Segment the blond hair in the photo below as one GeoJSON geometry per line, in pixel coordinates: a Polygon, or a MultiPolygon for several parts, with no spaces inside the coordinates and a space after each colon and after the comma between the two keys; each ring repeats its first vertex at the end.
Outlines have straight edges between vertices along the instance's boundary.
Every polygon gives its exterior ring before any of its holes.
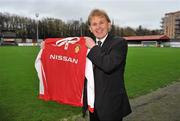
{"type": "Polygon", "coordinates": [[[88,17],[88,24],[89,26],[92,18],[92,17],[96,16],[103,17],[109,22],[111,22],[111,21],[109,17],[105,11],[103,10],[97,9],[93,9],[95,10],[92,10],[88,17]]]}

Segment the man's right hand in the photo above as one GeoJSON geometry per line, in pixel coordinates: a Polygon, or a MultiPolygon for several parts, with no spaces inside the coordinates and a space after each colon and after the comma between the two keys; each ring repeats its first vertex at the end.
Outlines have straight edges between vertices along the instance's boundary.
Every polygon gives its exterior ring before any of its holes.
{"type": "Polygon", "coordinates": [[[43,49],[45,48],[45,42],[43,40],[40,44],[40,48],[43,49]]]}

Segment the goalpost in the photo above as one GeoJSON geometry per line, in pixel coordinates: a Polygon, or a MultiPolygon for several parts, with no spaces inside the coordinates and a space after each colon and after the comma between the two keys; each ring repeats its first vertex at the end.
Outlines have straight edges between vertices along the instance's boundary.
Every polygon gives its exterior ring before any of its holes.
{"type": "Polygon", "coordinates": [[[158,46],[158,42],[156,41],[143,41],[141,42],[142,46],[147,47],[157,47],[158,46]]]}

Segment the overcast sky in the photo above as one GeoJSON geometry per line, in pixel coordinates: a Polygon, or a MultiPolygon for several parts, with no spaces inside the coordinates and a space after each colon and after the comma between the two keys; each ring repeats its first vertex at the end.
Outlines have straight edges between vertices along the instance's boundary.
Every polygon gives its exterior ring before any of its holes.
{"type": "Polygon", "coordinates": [[[78,20],[81,18],[85,21],[86,21],[89,13],[92,9],[97,8],[105,10],[117,26],[118,24],[121,28],[122,27],[128,26],[136,28],[140,25],[149,29],[159,29],[160,27],[160,22],[165,13],[170,12],[179,11],[180,9],[180,0],[0,0],[0,12],[7,12],[11,14],[16,14],[21,16],[25,16],[33,18],[35,18],[35,13],[39,13],[39,19],[43,18],[44,17],[52,17],[62,19],[63,21],[72,20],[78,20]]]}

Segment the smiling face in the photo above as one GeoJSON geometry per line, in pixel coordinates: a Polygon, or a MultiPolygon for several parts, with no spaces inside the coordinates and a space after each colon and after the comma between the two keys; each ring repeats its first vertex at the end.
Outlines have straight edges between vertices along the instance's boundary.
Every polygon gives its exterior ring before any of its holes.
{"type": "Polygon", "coordinates": [[[96,9],[92,10],[88,18],[88,23],[90,31],[93,33],[96,38],[101,39],[105,37],[108,33],[111,27],[111,22],[109,18],[109,17],[105,11],[99,9],[96,9]]]}
{"type": "Polygon", "coordinates": [[[111,26],[111,23],[107,21],[107,19],[103,16],[93,16],[90,21],[90,25],[89,28],[92,33],[93,33],[96,38],[101,39],[105,37],[109,31],[111,26]]]}

